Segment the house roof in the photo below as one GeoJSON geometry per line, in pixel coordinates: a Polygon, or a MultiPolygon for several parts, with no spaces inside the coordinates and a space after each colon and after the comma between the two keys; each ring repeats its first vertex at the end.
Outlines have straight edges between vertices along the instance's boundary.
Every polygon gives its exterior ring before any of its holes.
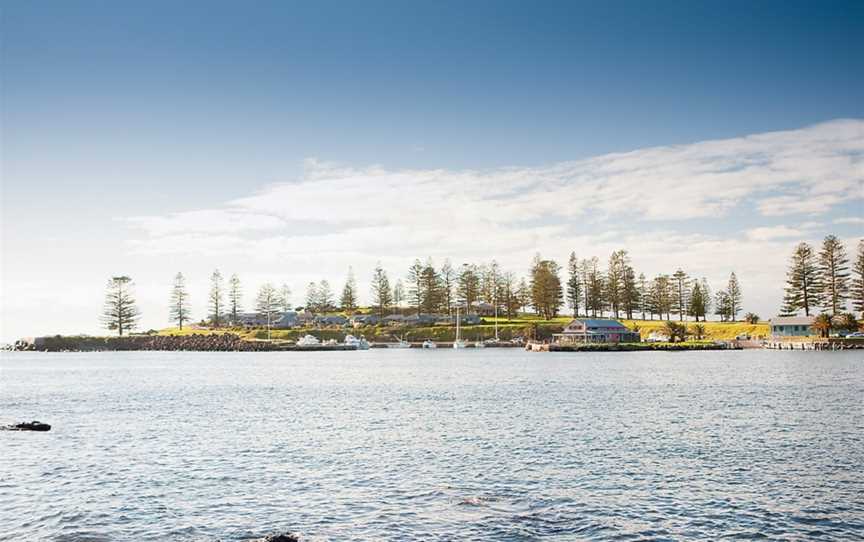
{"type": "Polygon", "coordinates": [[[777,317],[770,320],[770,325],[813,325],[815,318],[814,316],[804,316],[802,317],[796,316],[792,317],[777,317]]]}
{"type": "Polygon", "coordinates": [[[610,319],[573,319],[568,326],[568,327],[577,322],[584,324],[588,328],[617,328],[622,330],[631,331],[619,321],[610,319]]]}

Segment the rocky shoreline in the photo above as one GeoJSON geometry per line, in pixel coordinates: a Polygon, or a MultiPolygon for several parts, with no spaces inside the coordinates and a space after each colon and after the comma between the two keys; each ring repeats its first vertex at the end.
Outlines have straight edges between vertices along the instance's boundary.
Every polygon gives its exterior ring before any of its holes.
{"type": "MultiPolygon", "coordinates": [[[[68,352],[130,351],[167,351],[238,352],[291,351],[340,351],[357,350],[357,346],[347,345],[343,343],[299,346],[292,342],[246,339],[234,333],[215,334],[163,335],[138,335],[119,337],[59,336],[40,337],[30,340],[19,340],[6,348],[11,351],[68,352]]],[[[485,346],[489,347],[517,347],[522,346],[507,340],[485,346]]],[[[371,348],[388,348],[396,343],[377,342],[372,344],[371,348]]],[[[452,346],[452,343],[438,342],[436,346],[444,348],[452,346]]],[[[410,348],[421,348],[423,343],[413,342],[410,348]]]]}
{"type": "Polygon", "coordinates": [[[280,344],[263,341],[254,341],[246,340],[233,333],[201,334],[181,336],[137,335],[122,337],[72,337],[64,336],[40,337],[32,341],[15,341],[10,350],[17,351],[65,352],[124,351],[276,351],[284,349],[280,344]]]}

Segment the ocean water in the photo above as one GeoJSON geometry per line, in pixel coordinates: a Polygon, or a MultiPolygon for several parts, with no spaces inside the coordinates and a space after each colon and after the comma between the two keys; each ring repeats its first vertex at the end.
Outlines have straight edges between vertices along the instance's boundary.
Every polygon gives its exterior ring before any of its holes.
{"type": "Polygon", "coordinates": [[[307,540],[691,540],[703,539],[860,540],[864,535],[864,355],[860,352],[799,352],[765,351],[561,354],[490,348],[483,350],[381,350],[316,353],[4,353],[0,359],[0,423],[37,419],[54,425],[49,433],[0,432],[0,540],[112,541],[117,540],[244,541],[276,532],[297,531],[307,540]]]}

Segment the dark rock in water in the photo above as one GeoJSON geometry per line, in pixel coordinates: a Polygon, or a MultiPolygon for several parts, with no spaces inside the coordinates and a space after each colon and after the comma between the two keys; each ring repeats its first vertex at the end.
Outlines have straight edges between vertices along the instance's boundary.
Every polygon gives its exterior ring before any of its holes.
{"type": "Polygon", "coordinates": [[[51,429],[51,425],[36,421],[30,422],[23,422],[2,427],[6,430],[21,431],[48,431],[51,429]]]}
{"type": "Polygon", "coordinates": [[[281,534],[269,535],[259,540],[258,542],[301,542],[299,535],[292,533],[283,533],[281,534]]]}

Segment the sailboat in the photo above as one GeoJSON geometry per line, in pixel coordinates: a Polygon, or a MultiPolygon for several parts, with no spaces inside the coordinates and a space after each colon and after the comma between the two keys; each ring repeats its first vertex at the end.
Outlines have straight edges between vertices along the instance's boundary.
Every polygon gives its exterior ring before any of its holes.
{"type": "Polygon", "coordinates": [[[398,336],[400,337],[396,337],[398,342],[394,343],[388,343],[387,346],[389,348],[399,349],[406,348],[411,348],[411,343],[405,340],[403,336],[398,336]]]}
{"type": "Polygon", "coordinates": [[[463,349],[467,347],[467,343],[463,340],[461,338],[460,322],[461,318],[460,317],[459,307],[457,304],[456,311],[456,338],[453,344],[453,349],[463,349]]]}
{"type": "Polygon", "coordinates": [[[487,344],[493,344],[497,345],[500,342],[498,330],[498,312],[497,297],[494,297],[494,339],[490,339],[485,341],[484,345],[487,344]]]}

